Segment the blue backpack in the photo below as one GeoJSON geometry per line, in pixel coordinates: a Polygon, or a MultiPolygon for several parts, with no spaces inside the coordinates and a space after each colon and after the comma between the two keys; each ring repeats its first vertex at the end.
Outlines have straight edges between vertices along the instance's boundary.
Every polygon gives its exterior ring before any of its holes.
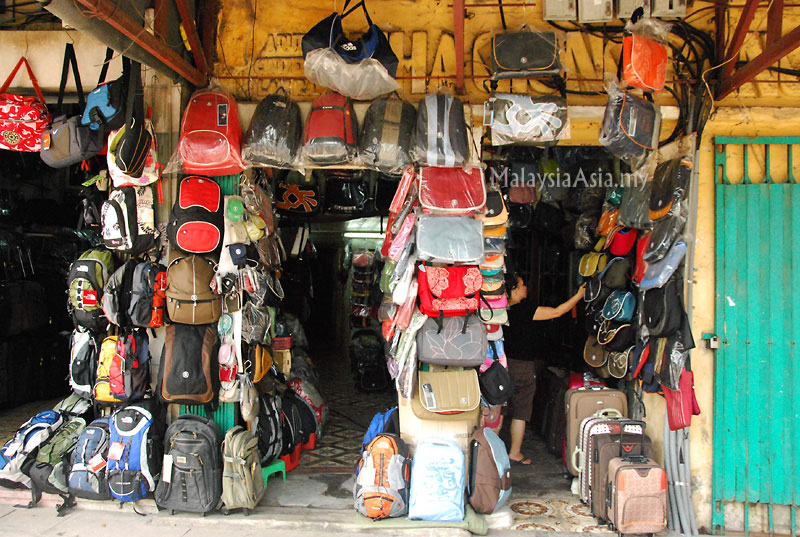
{"type": "Polygon", "coordinates": [[[379,434],[394,434],[400,436],[398,407],[395,407],[376,414],[372,419],[364,436],[362,443],[362,454],[366,449],[367,445],[379,434]]]}
{"type": "Polygon", "coordinates": [[[97,87],[89,93],[86,99],[86,106],[80,120],[81,125],[87,126],[93,131],[101,130],[106,134],[113,130],[119,129],[125,124],[126,116],[126,104],[129,81],[130,61],[127,57],[123,57],[123,74],[119,79],[109,82],[104,82],[108,69],[109,62],[112,58],[114,51],[108,47],[105,61],[101,70],[97,87]]]}
{"type": "Polygon", "coordinates": [[[48,440],[62,424],[64,419],[61,413],[53,410],[48,410],[39,413],[23,424],[14,435],[0,450],[0,485],[13,488],[20,484],[26,486],[30,486],[30,478],[21,471],[22,465],[27,458],[28,454],[34,454],[37,449],[48,440]]]}
{"type": "Polygon", "coordinates": [[[111,496],[121,502],[134,502],[145,497],[149,493],[155,490],[161,469],[164,431],[164,407],[155,399],[147,399],[128,404],[120,408],[112,414],[110,424],[107,476],[111,496]]]}
{"type": "Polygon", "coordinates": [[[420,441],[416,448],[412,464],[409,509],[409,520],[456,522],[463,521],[465,514],[464,500],[465,496],[465,457],[460,447],[451,439],[433,438],[420,441]]]}
{"type": "Polygon", "coordinates": [[[71,459],[71,468],[68,481],[69,492],[76,497],[94,500],[109,500],[111,496],[106,476],[110,431],[110,417],[101,417],[91,422],[84,430],[79,437],[71,459]]]}

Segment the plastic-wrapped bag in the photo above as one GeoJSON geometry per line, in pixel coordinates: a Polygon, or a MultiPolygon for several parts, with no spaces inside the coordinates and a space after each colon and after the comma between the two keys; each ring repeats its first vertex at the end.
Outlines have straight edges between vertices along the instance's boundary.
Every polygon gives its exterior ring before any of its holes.
{"type": "Polygon", "coordinates": [[[326,212],[336,214],[359,215],[365,211],[368,195],[368,184],[363,174],[328,172],[326,176],[325,202],[326,212]]]}
{"type": "Polygon", "coordinates": [[[285,91],[281,94],[269,95],[258,103],[252,118],[242,146],[242,158],[255,165],[285,168],[297,167],[303,140],[303,127],[301,114],[298,105],[287,96],[285,91]]]}
{"type": "Polygon", "coordinates": [[[562,97],[534,97],[526,95],[508,94],[501,93],[492,96],[484,104],[484,123],[491,131],[491,144],[495,146],[511,144],[545,144],[569,138],[569,126],[566,99],[562,97]]]}
{"type": "Polygon", "coordinates": [[[399,174],[412,163],[411,152],[412,141],[416,118],[416,110],[411,104],[397,97],[381,98],[371,103],[367,111],[359,138],[359,155],[361,162],[366,166],[390,174],[399,174]]]}
{"type": "Polygon", "coordinates": [[[357,154],[357,142],[356,138],[358,130],[357,119],[350,99],[337,93],[327,92],[314,100],[307,118],[305,128],[305,158],[313,164],[324,165],[344,164],[355,161],[357,154]]]}
{"type": "Polygon", "coordinates": [[[305,75],[311,82],[331,89],[348,97],[359,100],[371,100],[381,96],[402,89],[396,80],[390,76],[386,69],[379,61],[372,58],[366,58],[354,63],[349,63],[331,48],[323,48],[310,51],[306,56],[304,64],[305,75]]]}
{"type": "Polygon", "coordinates": [[[424,324],[428,317],[417,310],[414,310],[411,321],[407,330],[404,331],[400,337],[397,351],[395,356],[399,367],[399,374],[396,380],[396,385],[399,392],[403,398],[410,399],[413,395],[415,391],[415,382],[417,375],[417,351],[416,334],[424,324]]]}
{"type": "Polygon", "coordinates": [[[668,216],[657,221],[654,225],[647,250],[643,253],[643,260],[650,264],[660,260],[664,257],[680,235],[685,225],[686,219],[681,213],[679,206],[673,206],[673,209],[668,216]]]}
{"type": "Polygon", "coordinates": [[[649,212],[651,220],[656,221],[667,216],[670,212],[673,204],[679,204],[687,195],[691,182],[696,136],[691,135],[680,139],[659,149],[658,156],[658,163],[654,170],[653,177],[653,188],[651,194],[649,206],[649,212]]]}
{"type": "Polygon", "coordinates": [[[561,40],[555,32],[524,31],[502,32],[494,36],[492,40],[492,79],[549,77],[560,74],[562,68],[559,57],[561,40]]]}
{"type": "Polygon", "coordinates": [[[652,188],[652,181],[648,180],[639,185],[626,187],[619,207],[619,211],[617,217],[617,224],[638,229],[650,229],[653,225],[649,215],[649,204],[652,188]]]}
{"type": "Polygon", "coordinates": [[[574,247],[579,250],[584,250],[591,249],[595,243],[594,232],[597,226],[597,217],[585,213],[580,215],[576,222],[574,241],[574,247]]]}
{"type": "Polygon", "coordinates": [[[668,59],[667,50],[667,37],[671,28],[670,24],[655,18],[643,18],[636,22],[629,21],[625,28],[628,33],[623,40],[622,71],[623,79],[628,85],[657,93],[664,89],[668,59]]]}
{"type": "Polygon", "coordinates": [[[670,249],[668,253],[660,261],[649,264],[640,285],[640,290],[644,291],[654,288],[659,288],[665,285],[678,268],[683,260],[687,250],[687,244],[682,240],[678,240],[670,249]]]}
{"type": "Polygon", "coordinates": [[[482,211],[486,203],[487,195],[482,168],[472,168],[468,171],[461,168],[435,167],[423,167],[419,174],[419,196],[420,204],[424,211],[435,214],[467,214],[482,211]]]}
{"type": "Polygon", "coordinates": [[[421,215],[417,222],[417,248],[418,258],[422,260],[452,264],[480,264],[484,258],[483,245],[483,224],[478,220],[462,216],[435,216],[421,215]]]}
{"type": "Polygon", "coordinates": [[[601,128],[599,143],[615,156],[627,161],[635,168],[645,160],[657,146],[660,132],[661,117],[658,107],[651,102],[619,88],[616,82],[607,84],[608,99],[601,128]]]}
{"type": "Polygon", "coordinates": [[[425,97],[419,104],[412,153],[415,162],[422,166],[464,167],[469,161],[470,157],[469,140],[464,112],[464,105],[460,99],[446,94],[433,94],[425,97]]]}
{"type": "Polygon", "coordinates": [[[252,302],[247,301],[242,309],[242,330],[241,337],[243,341],[253,344],[260,343],[264,340],[271,324],[271,320],[266,309],[255,306],[252,302]]]}

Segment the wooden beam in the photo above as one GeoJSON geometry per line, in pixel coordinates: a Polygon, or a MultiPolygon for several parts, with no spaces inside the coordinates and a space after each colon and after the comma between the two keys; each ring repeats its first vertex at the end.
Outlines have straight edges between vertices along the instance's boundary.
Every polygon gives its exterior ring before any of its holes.
{"type": "Polygon", "coordinates": [[[738,23],[733,35],[723,62],[728,62],[721,68],[720,81],[729,78],[735,66],[740,50],[758,7],[758,0],[748,0],[742,10],[738,23]]]}
{"type": "Polygon", "coordinates": [[[463,93],[465,87],[464,78],[464,65],[465,61],[464,57],[465,41],[465,0],[453,0],[454,32],[456,67],[456,89],[458,93],[463,93]]]}
{"type": "Polygon", "coordinates": [[[201,0],[198,6],[199,14],[199,29],[205,56],[207,62],[211,63],[215,60],[216,46],[216,32],[220,7],[218,0],[201,0]]]}
{"type": "Polygon", "coordinates": [[[198,34],[196,25],[189,5],[187,0],[175,0],[176,6],[178,10],[189,45],[196,65],[200,72],[207,76],[210,71],[200,39],[198,34]]]}
{"type": "Polygon", "coordinates": [[[800,26],[798,26],[778,40],[767,46],[763,52],[739,69],[731,76],[722,80],[716,99],[721,100],[744,84],[752,80],[763,71],[774,64],[800,46],[800,26]]]}
{"type": "Polygon", "coordinates": [[[156,37],[162,40],[165,40],[168,33],[168,8],[167,10],[168,0],[154,0],[154,32],[156,37]]]}
{"type": "Polygon", "coordinates": [[[718,63],[722,62],[725,52],[725,42],[727,22],[726,17],[727,13],[725,5],[721,3],[715,4],[715,26],[716,62],[718,63]]]}
{"type": "MultiPolygon", "coordinates": [[[[205,87],[207,83],[207,77],[183,58],[166,46],[166,44],[147,31],[144,27],[122,11],[110,0],[76,0],[82,5],[89,9],[93,16],[107,23],[138,44],[145,50],[154,56],[190,83],[197,87],[205,87]]],[[[150,66],[156,68],[159,66],[150,66]]]]}
{"type": "Polygon", "coordinates": [[[781,38],[782,32],[782,23],[784,7],[784,0],[771,0],[768,11],[767,20],[767,29],[766,44],[769,45],[781,38]]]}

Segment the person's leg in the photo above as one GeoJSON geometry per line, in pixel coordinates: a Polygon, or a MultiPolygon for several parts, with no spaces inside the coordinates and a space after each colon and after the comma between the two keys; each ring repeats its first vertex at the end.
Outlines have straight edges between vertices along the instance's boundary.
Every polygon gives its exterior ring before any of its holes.
{"type": "Polygon", "coordinates": [[[536,379],[533,362],[509,359],[508,358],[508,367],[510,375],[514,381],[514,393],[512,399],[512,406],[510,430],[511,438],[509,457],[511,461],[529,465],[531,461],[521,451],[525,431],[527,423],[530,419],[532,411],[532,405],[536,387],[535,383],[536,379]]]}
{"type": "Polygon", "coordinates": [[[527,422],[520,419],[513,418],[510,425],[511,441],[509,452],[509,456],[510,460],[520,462],[524,464],[530,464],[530,460],[528,459],[522,454],[521,449],[527,422]]]}

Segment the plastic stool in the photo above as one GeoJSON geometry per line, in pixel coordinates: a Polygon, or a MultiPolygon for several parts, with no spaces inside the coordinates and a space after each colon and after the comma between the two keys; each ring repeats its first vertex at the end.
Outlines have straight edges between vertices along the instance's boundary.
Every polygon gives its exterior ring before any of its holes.
{"type": "Polygon", "coordinates": [[[299,443],[295,448],[293,452],[288,455],[281,456],[280,460],[285,463],[285,471],[290,471],[294,469],[298,466],[302,448],[302,447],[299,443]]]}
{"type": "Polygon", "coordinates": [[[317,434],[312,432],[309,436],[309,440],[305,443],[301,444],[303,450],[314,450],[316,447],[317,438],[317,434]]]}
{"type": "Polygon", "coordinates": [[[275,461],[266,466],[262,468],[262,474],[266,488],[269,476],[274,474],[281,473],[284,481],[286,481],[286,466],[284,461],[280,459],[276,459],[275,461]]]}

